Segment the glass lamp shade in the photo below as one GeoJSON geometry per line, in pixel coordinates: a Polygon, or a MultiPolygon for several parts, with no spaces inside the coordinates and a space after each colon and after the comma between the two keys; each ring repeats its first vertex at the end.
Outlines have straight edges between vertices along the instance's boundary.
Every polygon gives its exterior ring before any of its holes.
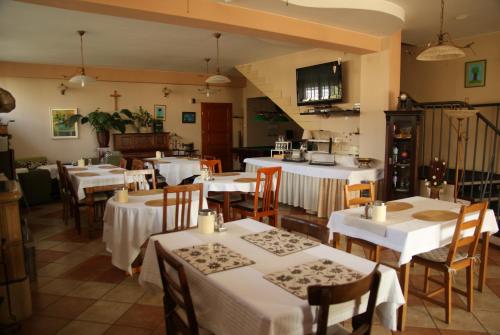
{"type": "Polygon", "coordinates": [[[433,46],[426,49],[419,54],[416,59],[420,61],[433,61],[450,60],[465,57],[465,53],[460,49],[454,46],[447,44],[441,44],[439,45],[433,46]]]}
{"type": "Polygon", "coordinates": [[[82,88],[83,87],[87,84],[93,82],[97,81],[96,80],[94,77],[88,76],[84,74],[78,74],[80,75],[76,75],[69,79],[69,83],[80,84],[82,88]]]}
{"type": "Polygon", "coordinates": [[[215,75],[213,75],[208,78],[207,78],[205,82],[209,84],[222,84],[229,83],[232,81],[227,77],[223,75],[217,74],[215,75]]]}

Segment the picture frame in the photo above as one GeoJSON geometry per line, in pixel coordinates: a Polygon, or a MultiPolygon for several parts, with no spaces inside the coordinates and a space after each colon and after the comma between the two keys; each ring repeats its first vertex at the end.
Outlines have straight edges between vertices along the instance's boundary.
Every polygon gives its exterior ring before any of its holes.
{"type": "Polygon", "coordinates": [[[79,138],[78,129],[78,122],[76,122],[72,125],[69,126],[65,123],[68,118],[73,115],[78,114],[78,108],[50,108],[50,120],[52,139],[75,139],[79,138]]]}
{"type": "Polygon", "coordinates": [[[194,112],[182,112],[182,123],[196,123],[196,113],[194,112]]]}
{"type": "Polygon", "coordinates": [[[465,69],[464,88],[480,87],[485,87],[486,71],[486,66],[487,60],[478,60],[476,61],[465,62],[465,69]]]}
{"type": "Polygon", "coordinates": [[[166,119],[166,105],[154,105],[154,119],[157,120],[165,121],[166,119]]]}

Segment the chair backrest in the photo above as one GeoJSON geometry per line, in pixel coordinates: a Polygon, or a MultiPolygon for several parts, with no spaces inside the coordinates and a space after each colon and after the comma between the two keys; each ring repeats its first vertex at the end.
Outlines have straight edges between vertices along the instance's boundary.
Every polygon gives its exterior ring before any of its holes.
{"type": "Polygon", "coordinates": [[[64,170],[64,166],[62,165],[61,161],[57,160],[56,163],[58,171],[59,181],[60,190],[65,194],[69,194],[69,191],[65,174],[64,170]]]}
{"type": "Polygon", "coordinates": [[[172,186],[168,186],[164,188],[163,208],[162,233],[185,230],[190,228],[191,216],[192,201],[196,199],[193,198],[193,193],[198,192],[198,210],[202,209],[203,201],[203,184],[199,183],[200,184],[193,184],[172,186]],[[174,220],[173,224],[174,228],[173,230],[168,230],[167,219],[167,207],[174,210],[174,220]]]}
{"type": "Polygon", "coordinates": [[[74,203],[74,204],[78,204],[79,200],[78,197],[78,193],[74,185],[71,180],[68,170],[65,166],[62,166],[63,174],[66,186],[69,193],[74,203]]]}
{"type": "Polygon", "coordinates": [[[377,266],[369,275],[357,281],[349,283],[337,285],[325,286],[317,285],[308,287],[308,301],[311,306],[319,306],[317,322],[317,335],[326,335],[327,331],[329,308],[330,305],[337,304],[361,298],[365,293],[370,292],[366,311],[352,318],[353,334],[359,335],[362,334],[370,334],[373,317],[376,305],[376,302],[381,275],[377,266]]]}
{"type": "Polygon", "coordinates": [[[141,160],[137,159],[133,159],[132,161],[131,170],[140,170],[144,169],[144,162],[141,160]]]}
{"type": "Polygon", "coordinates": [[[184,269],[183,265],[161,246],[159,242],[155,240],[155,246],[160,273],[164,294],[163,302],[164,306],[164,312],[166,327],[166,331],[167,335],[180,333],[183,334],[195,335],[199,334],[198,326],[195,312],[186,275],[184,269]],[[179,309],[182,309],[186,317],[184,319],[179,313],[179,309]],[[166,265],[168,265],[170,269],[167,270],[166,265]]]}
{"type": "Polygon", "coordinates": [[[484,219],[488,204],[486,201],[466,206],[462,206],[458,218],[450,248],[447,260],[447,264],[450,265],[455,261],[457,252],[459,248],[467,248],[467,256],[470,258],[475,256],[484,219]],[[466,221],[464,221],[466,215],[477,213],[477,218],[466,221]],[[467,236],[464,235],[464,231],[469,229],[474,229],[474,234],[467,236]]]}
{"type": "Polygon", "coordinates": [[[355,206],[365,205],[369,203],[373,203],[375,200],[375,184],[372,182],[364,184],[359,184],[345,185],[344,190],[344,207],[349,208],[355,206]],[[362,197],[361,195],[357,197],[352,197],[351,192],[361,192],[364,191],[368,191],[368,197],[362,197]]]}
{"type": "Polygon", "coordinates": [[[222,166],[221,161],[217,159],[209,160],[203,159],[205,160],[200,160],[200,168],[207,168],[213,173],[222,173],[222,166]]]}
{"type": "Polygon", "coordinates": [[[298,218],[289,216],[283,216],[281,219],[281,228],[282,228],[290,232],[297,232],[316,239],[320,241],[324,244],[328,244],[329,232],[328,227],[314,222],[298,218]]]}
{"type": "Polygon", "coordinates": [[[128,170],[124,172],[126,182],[129,184],[134,191],[147,189],[149,188],[148,179],[151,180],[153,189],[156,189],[156,185],[155,170],[153,169],[142,169],[140,170],[128,170]],[[151,178],[147,177],[151,176],[151,178]]]}
{"type": "Polygon", "coordinates": [[[119,167],[123,169],[127,169],[127,165],[128,163],[126,159],[125,158],[121,158],[119,163],[119,167]]]}
{"type": "Polygon", "coordinates": [[[254,195],[254,219],[275,214],[278,210],[278,201],[282,169],[281,167],[267,167],[257,169],[256,191],[254,195]],[[259,198],[261,195],[261,203],[259,209],[259,198]]]}
{"type": "Polygon", "coordinates": [[[203,155],[203,159],[206,160],[215,160],[216,158],[215,156],[211,155],[203,155]]]}

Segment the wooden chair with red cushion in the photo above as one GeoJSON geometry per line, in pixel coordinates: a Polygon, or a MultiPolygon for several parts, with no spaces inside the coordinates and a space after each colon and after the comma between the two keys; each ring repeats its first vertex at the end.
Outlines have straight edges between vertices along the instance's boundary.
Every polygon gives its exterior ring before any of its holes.
{"type": "Polygon", "coordinates": [[[133,159],[132,161],[131,170],[143,170],[145,168],[144,163],[142,160],[137,159],[133,159]]]}
{"type": "Polygon", "coordinates": [[[257,171],[256,187],[253,199],[241,201],[232,205],[232,209],[243,217],[250,217],[261,222],[264,217],[269,217],[271,225],[272,223],[275,227],[278,221],[279,205],[278,201],[280,184],[282,171],[282,167],[268,167],[264,168],[259,168],[257,171]]]}

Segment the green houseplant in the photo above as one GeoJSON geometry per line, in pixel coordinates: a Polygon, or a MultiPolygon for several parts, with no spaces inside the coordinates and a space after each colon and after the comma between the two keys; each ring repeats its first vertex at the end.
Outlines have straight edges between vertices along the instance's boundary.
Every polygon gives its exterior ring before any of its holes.
{"type": "Polygon", "coordinates": [[[110,130],[114,129],[122,133],[125,133],[127,123],[131,125],[133,117],[131,112],[127,109],[123,109],[118,112],[108,113],[100,110],[98,107],[96,110],[85,116],[78,114],[72,115],[67,121],[68,125],[80,121],[82,125],[88,123],[92,126],[96,133],[99,147],[108,147],[110,136],[110,130]],[[128,118],[122,118],[122,115],[128,118]]]}
{"type": "Polygon", "coordinates": [[[132,113],[132,119],[136,122],[136,126],[139,132],[143,133],[151,131],[151,127],[153,123],[154,120],[151,114],[145,109],[141,106],[139,106],[139,110],[136,112],[132,113]]]}

